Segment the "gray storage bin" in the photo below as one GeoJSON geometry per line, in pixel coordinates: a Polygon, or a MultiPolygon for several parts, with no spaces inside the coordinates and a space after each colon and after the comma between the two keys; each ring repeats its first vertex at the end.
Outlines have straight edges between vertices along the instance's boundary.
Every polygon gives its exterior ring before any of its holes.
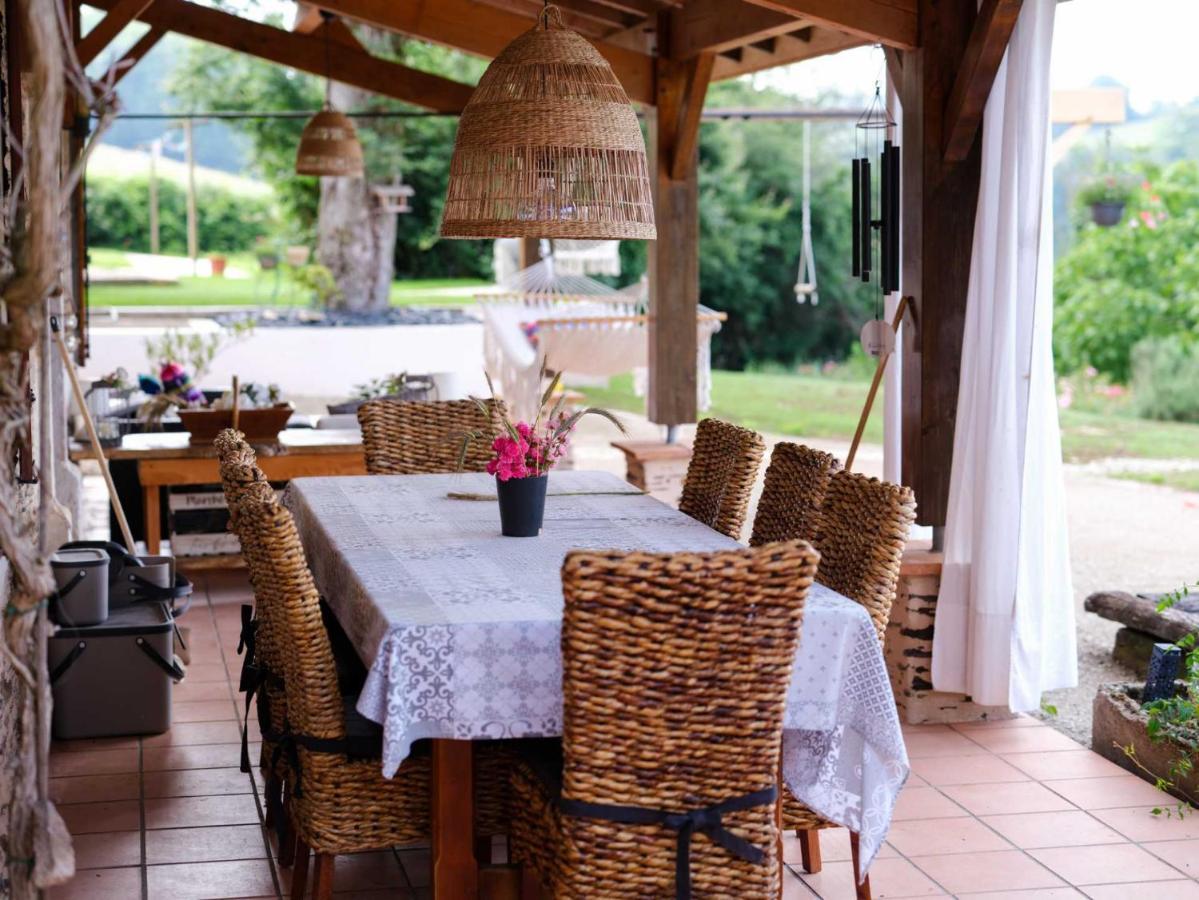
{"type": "Polygon", "coordinates": [[[98,549],[60,549],[52,557],[50,562],[57,587],[50,606],[50,617],[58,624],[70,627],[95,625],[103,622],[108,618],[109,582],[109,556],[105,551],[98,549]]]}
{"type": "Polygon", "coordinates": [[[48,665],[50,670],[54,704],[52,720],[53,735],[57,740],[162,733],[171,725],[171,684],[185,675],[173,657],[174,622],[164,604],[142,603],[111,610],[107,621],[97,626],[61,629],[49,640],[48,665]]]}
{"type": "Polygon", "coordinates": [[[175,583],[174,557],[165,556],[140,556],[137,565],[127,561],[123,566],[120,574],[113,582],[110,597],[110,607],[119,608],[144,599],[146,594],[145,583],[164,589],[170,589],[175,583]]]}

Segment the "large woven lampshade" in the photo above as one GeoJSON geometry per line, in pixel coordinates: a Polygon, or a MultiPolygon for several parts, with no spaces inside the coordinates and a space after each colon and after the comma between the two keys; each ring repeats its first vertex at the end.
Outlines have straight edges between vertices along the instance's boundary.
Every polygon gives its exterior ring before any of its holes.
{"type": "Polygon", "coordinates": [[[634,108],[609,65],[588,41],[563,25],[556,6],[545,9],[538,26],[511,42],[489,66],[460,117],[440,235],[447,238],[526,237],[592,239],[656,239],[656,232],[644,142],[634,108]]]}

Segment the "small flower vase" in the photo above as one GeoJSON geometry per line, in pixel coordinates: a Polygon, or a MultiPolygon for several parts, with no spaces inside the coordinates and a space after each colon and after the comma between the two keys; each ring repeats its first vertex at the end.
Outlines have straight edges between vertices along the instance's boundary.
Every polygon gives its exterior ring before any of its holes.
{"type": "Polygon", "coordinates": [[[512,478],[505,480],[496,479],[502,535],[513,537],[537,537],[543,521],[548,474],[534,477],[512,478]]]}

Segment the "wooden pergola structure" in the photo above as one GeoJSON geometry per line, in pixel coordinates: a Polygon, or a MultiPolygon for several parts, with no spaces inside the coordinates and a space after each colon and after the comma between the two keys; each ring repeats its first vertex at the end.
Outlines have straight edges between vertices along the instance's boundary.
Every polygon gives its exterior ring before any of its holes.
{"type": "MultiPolygon", "coordinates": [[[[556,0],[568,23],[597,46],[648,120],[658,240],[650,246],[649,417],[668,426],[696,419],[696,307],[699,295],[697,149],[702,107],[709,83],[867,44],[881,43],[903,106],[903,292],[913,298],[903,334],[903,480],[917,491],[921,524],[944,525],[958,388],[960,355],[981,155],[978,139],[985,103],[1022,4],[1019,0],[910,0],[556,0]]],[[[489,59],[534,24],[543,4],[537,0],[324,0],[300,3],[291,31],[269,26],[186,0],[87,0],[107,15],[76,43],[83,64],[95,59],[126,25],[137,19],[150,27],[117,65],[133,65],[169,31],[323,76],[327,60],[323,29],[330,29],[329,71],[334,79],[439,112],[460,112],[471,94],[472,86],[369,55],[344,23],[359,22],[489,59]]]]}

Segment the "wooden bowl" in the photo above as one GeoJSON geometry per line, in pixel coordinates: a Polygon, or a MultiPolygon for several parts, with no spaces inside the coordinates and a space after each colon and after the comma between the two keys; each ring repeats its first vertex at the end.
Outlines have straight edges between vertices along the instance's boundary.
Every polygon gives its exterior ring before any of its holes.
{"type": "MultiPolygon", "coordinates": [[[[264,408],[246,409],[240,410],[238,428],[244,433],[246,442],[253,444],[271,443],[277,440],[279,432],[285,428],[294,410],[290,402],[264,408]]],[[[232,409],[192,410],[180,409],[179,415],[184,427],[190,434],[189,444],[194,445],[211,445],[220,430],[232,427],[232,409]]]]}

